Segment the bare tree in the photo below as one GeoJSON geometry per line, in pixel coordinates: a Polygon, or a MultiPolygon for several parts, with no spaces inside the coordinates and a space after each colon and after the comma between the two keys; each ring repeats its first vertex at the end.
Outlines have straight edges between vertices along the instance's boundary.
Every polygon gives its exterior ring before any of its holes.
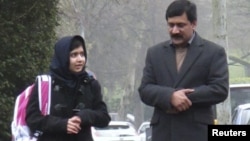
{"type": "MultiPolygon", "coordinates": [[[[226,0],[213,0],[213,17],[214,29],[215,37],[216,41],[226,49],[226,51],[228,51],[228,47],[227,28],[227,15],[226,0]]],[[[216,108],[217,112],[216,111],[217,119],[219,124],[230,124],[231,122],[231,112],[230,95],[230,91],[228,97],[223,103],[217,104],[216,108]]]]}

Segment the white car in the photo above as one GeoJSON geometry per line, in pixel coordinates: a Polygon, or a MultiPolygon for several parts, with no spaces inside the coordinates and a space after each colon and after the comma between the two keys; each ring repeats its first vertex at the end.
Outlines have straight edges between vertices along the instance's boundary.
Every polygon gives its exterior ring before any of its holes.
{"type": "Polygon", "coordinates": [[[146,130],[150,128],[150,122],[148,121],[146,121],[142,123],[138,129],[138,133],[140,137],[141,141],[147,141],[146,132],[146,130]]]}
{"type": "Polygon", "coordinates": [[[241,125],[250,124],[250,103],[246,103],[248,104],[242,104],[237,106],[234,111],[232,120],[232,124],[241,125]]]}
{"type": "Polygon", "coordinates": [[[140,141],[140,138],[136,131],[134,126],[132,123],[125,121],[111,121],[107,127],[103,128],[92,127],[92,134],[94,141],[140,141]]]}

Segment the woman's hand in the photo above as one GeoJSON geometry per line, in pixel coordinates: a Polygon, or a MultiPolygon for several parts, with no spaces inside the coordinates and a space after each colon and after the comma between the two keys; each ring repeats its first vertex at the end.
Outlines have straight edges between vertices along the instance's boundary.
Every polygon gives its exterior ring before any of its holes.
{"type": "Polygon", "coordinates": [[[79,116],[74,116],[68,119],[67,128],[67,133],[70,134],[79,134],[77,133],[81,130],[80,123],[81,125],[81,120],[79,116]]]}

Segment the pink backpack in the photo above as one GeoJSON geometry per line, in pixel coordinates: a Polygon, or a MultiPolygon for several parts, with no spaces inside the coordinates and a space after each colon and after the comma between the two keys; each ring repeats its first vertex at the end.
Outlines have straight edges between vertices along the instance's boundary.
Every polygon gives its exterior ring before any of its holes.
{"type": "MultiPolygon", "coordinates": [[[[12,141],[34,141],[38,140],[36,138],[38,133],[31,134],[30,130],[26,123],[25,119],[26,115],[26,107],[29,100],[30,95],[35,84],[31,84],[33,85],[28,86],[22,93],[17,96],[15,103],[13,120],[11,124],[12,141]]],[[[36,81],[38,81],[38,87],[39,103],[39,107],[43,115],[48,115],[50,112],[50,108],[51,100],[50,102],[51,94],[51,77],[48,75],[39,75],[36,77],[36,81]]]]}

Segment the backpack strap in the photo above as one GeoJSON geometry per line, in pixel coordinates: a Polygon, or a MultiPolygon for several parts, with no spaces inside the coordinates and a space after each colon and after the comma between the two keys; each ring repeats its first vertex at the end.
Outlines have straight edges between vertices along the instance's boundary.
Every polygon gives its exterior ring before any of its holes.
{"type": "Polygon", "coordinates": [[[51,98],[51,79],[50,75],[38,75],[36,79],[37,79],[38,83],[38,90],[39,104],[39,108],[43,115],[47,115],[50,114],[51,98]]]}
{"type": "MultiPolygon", "coordinates": [[[[26,110],[29,99],[30,96],[34,87],[34,83],[28,87],[22,92],[17,97],[15,101],[14,113],[13,120],[11,124],[12,140],[20,140],[24,141],[28,140],[30,141],[34,139],[31,134],[29,127],[27,125],[25,120],[26,116],[26,110]]],[[[38,87],[38,92],[39,108],[42,114],[46,115],[50,113],[51,95],[51,86],[52,82],[51,81],[51,77],[48,75],[38,75],[36,78],[37,83],[38,87]]],[[[36,131],[33,135],[34,136],[38,136],[42,133],[40,131],[36,131]]]]}
{"type": "Polygon", "coordinates": [[[28,97],[29,97],[32,90],[33,90],[34,84],[31,85],[24,90],[17,98],[15,102],[14,114],[13,119],[14,123],[20,125],[24,125],[26,124],[25,120],[26,110],[26,106],[28,102],[28,97]]]}

